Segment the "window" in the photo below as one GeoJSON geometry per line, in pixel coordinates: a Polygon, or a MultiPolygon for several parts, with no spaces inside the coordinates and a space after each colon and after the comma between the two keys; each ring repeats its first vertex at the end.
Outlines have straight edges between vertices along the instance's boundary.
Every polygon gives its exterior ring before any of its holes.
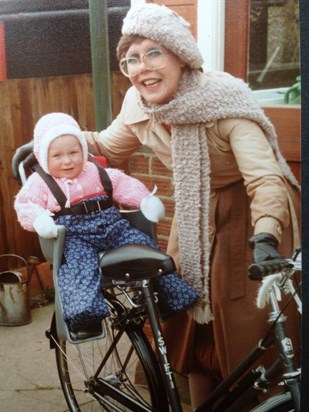
{"type": "Polygon", "coordinates": [[[254,90],[266,89],[282,87],[290,87],[296,82],[296,78],[300,75],[300,46],[299,23],[299,11],[298,0],[251,0],[249,8],[249,41],[248,64],[248,81],[254,90]]]}

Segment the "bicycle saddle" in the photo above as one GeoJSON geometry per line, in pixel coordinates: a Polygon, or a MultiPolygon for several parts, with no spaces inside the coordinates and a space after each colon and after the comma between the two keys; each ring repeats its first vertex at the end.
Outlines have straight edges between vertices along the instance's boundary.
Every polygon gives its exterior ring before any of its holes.
{"type": "Polygon", "coordinates": [[[174,261],[171,257],[162,252],[145,245],[126,245],[104,252],[100,260],[100,264],[102,275],[114,280],[139,280],[146,279],[174,272],[176,270],[174,261]]]}

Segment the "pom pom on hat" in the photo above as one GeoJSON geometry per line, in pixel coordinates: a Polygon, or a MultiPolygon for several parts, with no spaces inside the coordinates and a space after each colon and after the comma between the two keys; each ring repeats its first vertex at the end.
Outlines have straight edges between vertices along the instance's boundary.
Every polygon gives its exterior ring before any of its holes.
{"type": "Polygon", "coordinates": [[[148,3],[141,6],[131,7],[123,21],[122,32],[123,35],[131,35],[133,34],[150,39],[157,42],[175,54],[184,62],[194,69],[200,69],[203,63],[203,59],[198,48],[195,40],[189,28],[189,23],[176,13],[167,7],[152,3],[148,3]]]}
{"type": "Polygon", "coordinates": [[[48,165],[48,150],[51,143],[54,139],[63,135],[72,135],[76,137],[81,145],[84,161],[87,161],[88,153],[87,143],[79,125],[73,117],[65,113],[50,113],[41,117],[34,128],[34,153],[38,161],[45,172],[49,174],[48,165]]]}

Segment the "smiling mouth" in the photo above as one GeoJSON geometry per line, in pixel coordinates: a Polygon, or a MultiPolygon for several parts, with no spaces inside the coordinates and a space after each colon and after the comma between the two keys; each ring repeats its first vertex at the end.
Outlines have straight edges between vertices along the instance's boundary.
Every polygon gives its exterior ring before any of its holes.
{"type": "Polygon", "coordinates": [[[151,87],[155,86],[159,84],[161,80],[159,79],[149,79],[151,80],[146,80],[141,83],[146,87],[151,87]]]}

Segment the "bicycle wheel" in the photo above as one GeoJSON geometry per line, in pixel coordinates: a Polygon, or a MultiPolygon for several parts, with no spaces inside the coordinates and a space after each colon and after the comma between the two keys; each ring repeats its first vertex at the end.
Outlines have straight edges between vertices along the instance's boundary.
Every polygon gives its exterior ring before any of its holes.
{"type": "Polygon", "coordinates": [[[268,399],[255,408],[249,411],[252,412],[291,412],[295,411],[291,397],[291,395],[289,392],[285,393],[284,393],[276,395],[268,399]]]}
{"type": "Polygon", "coordinates": [[[154,354],[149,343],[140,326],[132,324],[121,331],[114,330],[108,319],[105,323],[106,334],[105,338],[72,345],[64,339],[57,343],[56,354],[57,367],[62,388],[70,411],[139,411],[147,410],[168,411],[168,403],[161,373],[154,354]],[[105,359],[101,370],[97,371],[103,359],[105,359]],[[127,395],[124,401],[122,395],[127,395]],[[139,403],[142,407],[134,403],[139,403]]]}

